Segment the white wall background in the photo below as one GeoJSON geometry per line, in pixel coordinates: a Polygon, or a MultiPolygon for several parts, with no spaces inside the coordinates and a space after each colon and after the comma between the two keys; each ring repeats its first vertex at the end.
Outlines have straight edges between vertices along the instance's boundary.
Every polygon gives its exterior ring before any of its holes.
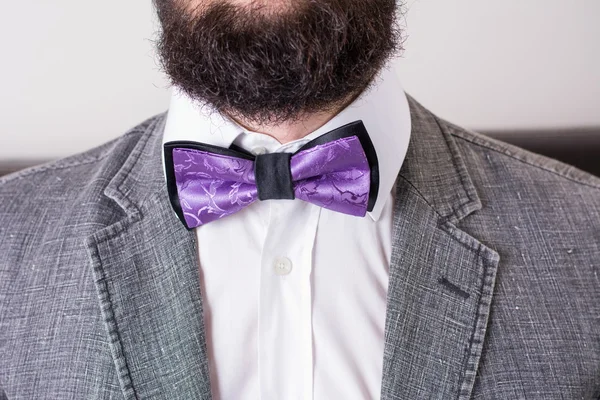
{"type": "MultiPolygon", "coordinates": [[[[398,72],[407,91],[439,115],[460,124],[477,129],[494,129],[600,126],[600,0],[407,0],[408,11],[404,23],[408,35],[404,57],[398,72]]],[[[56,158],[87,149],[117,136],[147,117],[167,109],[169,97],[168,82],[160,72],[154,57],[152,41],[158,28],[154,19],[150,1],[107,0],[94,2],[75,0],[32,0],[20,2],[5,0],[0,17],[0,160],[56,158]]]]}

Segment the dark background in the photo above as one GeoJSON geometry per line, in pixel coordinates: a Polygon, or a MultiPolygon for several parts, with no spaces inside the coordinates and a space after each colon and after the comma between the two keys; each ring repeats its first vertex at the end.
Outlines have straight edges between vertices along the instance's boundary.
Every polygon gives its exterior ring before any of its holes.
{"type": "MultiPolygon", "coordinates": [[[[531,151],[551,157],[572,165],[600,177],[600,128],[578,128],[574,129],[505,131],[485,132],[488,136],[513,144],[531,151]]],[[[11,160],[7,161],[0,161],[0,176],[11,172],[47,161],[48,160],[11,160]]]]}

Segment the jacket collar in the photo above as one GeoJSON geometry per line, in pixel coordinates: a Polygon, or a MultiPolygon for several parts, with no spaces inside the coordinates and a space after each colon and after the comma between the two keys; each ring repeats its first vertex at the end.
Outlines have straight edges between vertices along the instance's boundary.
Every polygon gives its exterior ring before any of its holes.
{"type": "Polygon", "coordinates": [[[454,139],[449,131],[442,127],[443,122],[410,96],[408,96],[410,108],[412,130],[411,141],[405,161],[400,171],[399,176],[408,182],[430,205],[443,219],[451,223],[457,223],[462,219],[483,207],[454,139]]]}
{"type": "MultiPolygon", "coordinates": [[[[456,226],[460,220],[483,207],[453,138],[435,117],[409,96],[412,123],[411,141],[397,180],[397,192],[394,213],[393,245],[387,305],[382,395],[382,399],[434,397],[468,399],[472,389],[485,333],[499,256],[496,252],[456,226]]],[[[86,240],[102,310],[119,379],[126,398],[210,399],[210,383],[202,312],[203,308],[195,236],[183,227],[171,209],[164,180],[161,158],[165,115],[156,117],[139,139],[123,138],[132,143],[127,160],[103,192],[127,213],[127,218],[98,231],[86,240]]]]}

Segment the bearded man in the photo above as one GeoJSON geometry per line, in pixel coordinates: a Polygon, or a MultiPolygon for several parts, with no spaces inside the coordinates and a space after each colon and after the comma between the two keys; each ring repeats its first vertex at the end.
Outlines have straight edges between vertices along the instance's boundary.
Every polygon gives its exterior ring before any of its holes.
{"type": "Polygon", "coordinates": [[[175,88],[169,112],[150,118],[116,140],[82,154],[13,174],[0,180],[0,399],[317,399],[593,399],[600,395],[600,180],[573,167],[488,138],[438,118],[404,92],[392,68],[404,42],[398,20],[402,7],[392,0],[154,0],[162,28],[158,46],[160,59],[175,88]]]}

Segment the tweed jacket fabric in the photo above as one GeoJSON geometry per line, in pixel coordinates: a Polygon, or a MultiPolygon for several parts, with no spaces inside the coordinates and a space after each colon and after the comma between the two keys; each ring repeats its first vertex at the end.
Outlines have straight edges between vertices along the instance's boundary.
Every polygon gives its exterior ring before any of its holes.
{"type": "MultiPolygon", "coordinates": [[[[381,399],[597,399],[600,389],[600,179],[575,168],[461,128],[438,118],[409,96],[413,129],[409,150],[397,179],[397,196],[394,211],[393,246],[387,304],[381,399]]],[[[144,122],[116,140],[85,153],[0,178],[0,399],[211,399],[196,239],[178,220],[169,203],[161,162],[161,143],[165,117],[163,113],[144,122]]]]}

